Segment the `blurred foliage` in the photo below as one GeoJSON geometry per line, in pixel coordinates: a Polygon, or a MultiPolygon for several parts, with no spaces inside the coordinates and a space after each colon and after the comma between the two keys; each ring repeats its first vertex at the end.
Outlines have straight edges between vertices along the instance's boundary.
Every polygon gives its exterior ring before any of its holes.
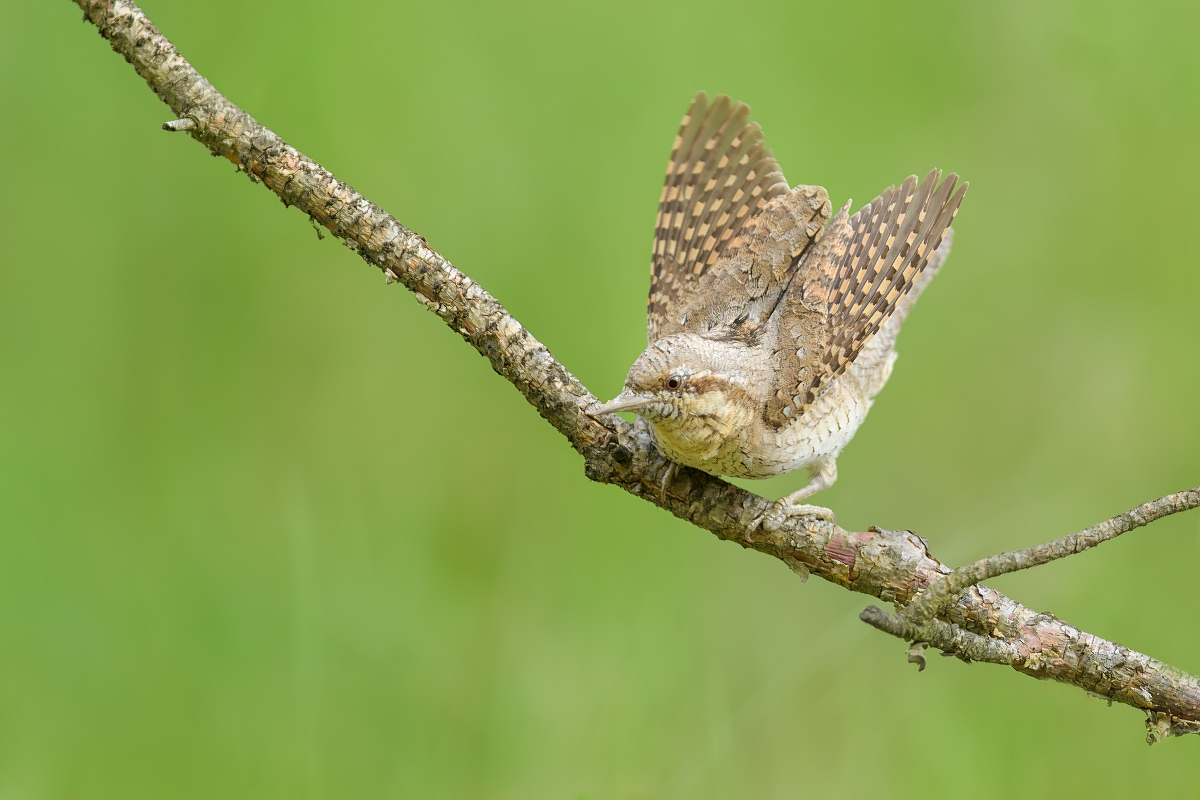
{"type": "MultiPolygon", "coordinates": [[[[901,645],[856,620],[867,599],[814,580],[803,586],[780,562],[733,547],[613,488],[589,484],[569,446],[443,324],[345,249],[186,137],[158,130],[170,114],[68,3],[0,1],[0,141],[5,177],[0,226],[0,798],[418,797],[427,798],[1031,797],[1193,794],[1200,780],[1196,740],[1144,746],[1141,714],[996,667],[937,660],[918,676],[901,645]]],[[[679,118],[699,87],[749,101],[791,183],[819,183],[860,204],[905,175],[939,165],[971,180],[952,258],[907,325],[893,379],[840,463],[840,482],[821,498],[854,530],[871,523],[918,530],[949,564],[1060,535],[1200,480],[1200,274],[1191,242],[1199,213],[1200,13],[1193,3],[707,3],[265,2],[146,0],[146,11],[199,69],[233,100],[416,230],[494,294],[599,395],[614,394],[643,342],[650,235],[662,172],[679,118]]],[[[1172,517],[1081,557],[994,582],[1025,603],[1185,668],[1200,672],[1200,516],[1172,517]]],[[[754,486],[775,496],[801,485],[794,475],[754,486]]]]}

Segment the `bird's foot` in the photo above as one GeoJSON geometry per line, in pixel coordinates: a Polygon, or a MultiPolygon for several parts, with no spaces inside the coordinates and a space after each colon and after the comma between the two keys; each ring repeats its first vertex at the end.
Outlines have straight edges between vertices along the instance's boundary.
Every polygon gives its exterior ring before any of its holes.
{"type": "Polygon", "coordinates": [[[668,466],[664,473],[663,477],[660,484],[660,500],[665,503],[667,489],[677,470],[677,464],[674,462],[669,462],[668,466]]]}
{"type": "Polygon", "coordinates": [[[772,531],[779,530],[791,517],[815,517],[836,524],[836,514],[828,508],[806,503],[795,503],[784,497],[774,502],[761,519],[761,523],[764,529],[772,531]]]}

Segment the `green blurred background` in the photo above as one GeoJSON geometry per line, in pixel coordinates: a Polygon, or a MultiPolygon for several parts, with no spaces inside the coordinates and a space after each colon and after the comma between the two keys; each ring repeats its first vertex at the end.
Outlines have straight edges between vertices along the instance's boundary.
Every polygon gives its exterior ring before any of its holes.
{"type": "MultiPolygon", "coordinates": [[[[936,659],[922,675],[904,661],[904,646],[857,621],[869,598],[794,576],[779,562],[725,543],[613,488],[588,483],[579,457],[457,335],[345,249],[186,137],[158,130],[170,113],[69,3],[0,1],[0,151],[5,175],[0,214],[0,798],[668,798],[1192,796],[1200,785],[1200,740],[1144,746],[1141,714],[997,667],[936,659]]],[[[872,524],[915,529],[948,564],[1042,541],[1200,481],[1200,277],[1195,250],[1200,178],[1200,13],[1194,3],[800,4],[278,2],[147,0],[146,12],[205,76],[245,109],[419,232],[498,298],[600,396],[613,395],[643,343],[649,245],[662,172],[679,119],[697,88],[749,101],[791,183],[819,183],[859,204],[911,172],[953,168],[972,181],[951,259],[906,326],[895,376],[840,462],[840,482],[821,498],[853,530],[872,524]]],[[[1081,557],[993,583],[1026,604],[1185,668],[1200,672],[1200,515],[1170,518],[1081,557]]],[[[794,475],[754,486],[775,497],[801,485],[794,475]]]]}

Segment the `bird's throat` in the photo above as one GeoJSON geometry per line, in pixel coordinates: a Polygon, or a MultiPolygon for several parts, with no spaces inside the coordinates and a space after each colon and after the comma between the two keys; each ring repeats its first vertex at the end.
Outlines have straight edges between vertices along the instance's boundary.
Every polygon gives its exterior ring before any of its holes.
{"type": "Polygon", "coordinates": [[[718,475],[722,467],[743,440],[754,412],[748,404],[735,403],[709,398],[702,410],[683,410],[672,417],[651,420],[657,446],[671,461],[718,475]]]}

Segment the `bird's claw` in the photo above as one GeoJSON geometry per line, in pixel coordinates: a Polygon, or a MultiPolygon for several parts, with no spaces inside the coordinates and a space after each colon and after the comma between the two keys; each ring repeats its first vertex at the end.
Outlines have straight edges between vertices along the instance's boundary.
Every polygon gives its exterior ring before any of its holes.
{"type": "Polygon", "coordinates": [[[816,517],[827,521],[836,524],[836,515],[830,508],[804,503],[793,503],[785,497],[774,502],[761,519],[762,528],[771,531],[777,531],[786,524],[789,518],[805,516],[816,517]]]}
{"type": "Polygon", "coordinates": [[[663,477],[660,484],[660,500],[665,503],[666,499],[667,488],[675,474],[677,470],[677,464],[674,462],[669,462],[668,466],[664,473],[663,477]]]}

